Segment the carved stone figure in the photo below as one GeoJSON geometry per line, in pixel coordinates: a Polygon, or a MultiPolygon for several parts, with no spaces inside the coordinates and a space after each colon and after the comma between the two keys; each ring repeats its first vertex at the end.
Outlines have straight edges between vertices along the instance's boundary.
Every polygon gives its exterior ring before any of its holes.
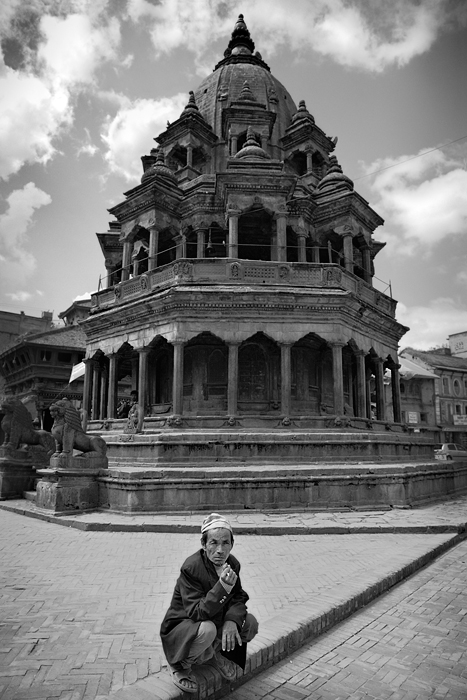
{"type": "Polygon", "coordinates": [[[49,408],[50,413],[54,419],[54,423],[52,429],[52,435],[55,440],[56,450],[54,457],[62,455],[72,455],[74,449],[78,450],[84,453],[94,453],[105,456],[107,449],[106,442],[100,437],[87,435],[82,428],[79,413],[73,406],[69,399],[63,398],[52,404],[49,408]]]}
{"type": "Polygon", "coordinates": [[[48,457],[53,453],[54,445],[54,441],[52,435],[46,431],[42,430],[35,430],[31,415],[24,405],[18,398],[12,397],[7,397],[1,404],[2,410],[5,414],[1,424],[5,436],[2,447],[6,449],[17,450],[24,445],[31,446],[42,446],[48,457]]]}
{"type": "Polygon", "coordinates": [[[134,433],[141,432],[142,426],[142,422],[144,415],[142,409],[137,402],[132,403],[128,414],[127,425],[124,431],[126,433],[134,433]]]}

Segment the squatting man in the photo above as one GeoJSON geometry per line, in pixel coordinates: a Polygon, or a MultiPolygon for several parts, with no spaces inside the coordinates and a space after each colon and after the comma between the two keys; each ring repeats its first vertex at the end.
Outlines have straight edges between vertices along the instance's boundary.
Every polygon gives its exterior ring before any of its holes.
{"type": "Polygon", "coordinates": [[[199,690],[196,678],[192,673],[193,666],[207,663],[217,669],[226,680],[233,680],[236,676],[236,665],[244,669],[246,657],[246,645],[258,632],[258,623],[254,616],[247,612],[246,602],[250,598],[242,588],[239,574],[241,565],[231,553],[234,541],[231,524],[221,514],[213,513],[203,520],[201,531],[201,549],[186,559],[181,568],[170,605],[162,623],[160,632],[162,643],[174,684],[186,693],[195,693],[199,690]]]}

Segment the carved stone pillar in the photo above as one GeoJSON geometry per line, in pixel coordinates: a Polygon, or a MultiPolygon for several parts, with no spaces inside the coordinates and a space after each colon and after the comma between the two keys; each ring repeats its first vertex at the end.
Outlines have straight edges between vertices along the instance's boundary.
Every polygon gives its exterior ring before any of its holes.
{"type": "Polygon", "coordinates": [[[157,266],[158,245],[159,239],[159,232],[154,225],[149,228],[150,234],[149,245],[149,249],[148,256],[149,254],[148,266],[148,270],[154,270],[157,266]]]}
{"type": "Polygon", "coordinates": [[[343,372],[342,349],[344,344],[340,343],[334,343],[330,346],[332,347],[333,369],[334,404],[334,412],[338,415],[343,415],[344,411],[344,395],[343,372]]]}
{"type": "Polygon", "coordinates": [[[394,423],[401,423],[402,418],[401,407],[401,399],[400,384],[399,369],[400,365],[394,365],[391,369],[391,377],[392,395],[393,407],[394,423]]]}
{"type": "Polygon", "coordinates": [[[191,145],[187,145],[187,154],[186,165],[190,167],[192,166],[192,163],[193,149],[191,145]]]}
{"type": "Polygon", "coordinates": [[[319,246],[315,245],[313,245],[311,249],[312,261],[314,263],[319,263],[320,261],[320,255],[319,246]]]}
{"type": "Polygon", "coordinates": [[[353,240],[351,232],[343,234],[343,245],[344,257],[345,269],[353,273],[354,269],[353,256],[353,240]]]}
{"type": "Polygon", "coordinates": [[[306,262],[306,245],[307,231],[300,231],[297,233],[298,245],[298,262],[306,262]]]}
{"type": "Polygon", "coordinates": [[[94,361],[93,366],[92,395],[91,406],[91,412],[90,417],[94,420],[99,418],[99,401],[100,379],[100,368],[98,363],[94,361]]]}
{"type": "Polygon", "coordinates": [[[111,285],[112,272],[113,268],[113,264],[112,260],[107,258],[105,261],[106,272],[105,283],[103,286],[105,288],[109,288],[111,285]]]}
{"type": "Polygon", "coordinates": [[[286,238],[287,218],[287,212],[277,212],[275,215],[276,220],[277,236],[277,260],[281,262],[287,262],[287,242],[286,238]]]}
{"type": "Polygon", "coordinates": [[[180,257],[185,258],[187,257],[187,239],[185,233],[181,233],[181,253],[180,257]]]}
{"type": "Polygon", "coordinates": [[[238,353],[239,343],[229,343],[228,346],[229,353],[228,358],[228,405],[227,412],[229,416],[233,416],[237,414],[238,408],[238,353]]]}
{"type": "Polygon", "coordinates": [[[356,359],[357,383],[357,415],[364,418],[368,417],[366,394],[367,394],[366,385],[365,358],[365,351],[359,351],[355,353],[356,359]]]}
{"type": "Polygon", "coordinates": [[[106,369],[101,369],[100,380],[100,399],[99,414],[99,418],[102,419],[106,417],[107,396],[108,388],[108,373],[106,369]]]}
{"type": "Polygon", "coordinates": [[[362,255],[363,271],[364,279],[368,284],[372,284],[371,263],[371,257],[369,245],[362,248],[362,255]]]}
{"type": "Polygon", "coordinates": [[[230,210],[228,213],[229,233],[228,248],[228,258],[238,258],[238,225],[239,213],[238,211],[230,210]]]}
{"type": "Polygon", "coordinates": [[[87,413],[88,417],[90,415],[91,405],[92,379],[94,361],[90,357],[83,360],[85,366],[85,370],[83,392],[83,410],[87,413]]]}
{"type": "Polygon", "coordinates": [[[109,361],[109,374],[108,391],[107,414],[107,418],[115,418],[116,410],[117,377],[117,354],[106,355],[109,361]]]}
{"type": "Polygon", "coordinates": [[[203,258],[205,257],[204,253],[205,249],[206,232],[207,228],[198,228],[196,234],[197,232],[197,258],[203,258]]]}
{"type": "Polygon", "coordinates": [[[307,173],[311,173],[313,168],[313,152],[311,149],[306,151],[306,165],[307,173]]]}
{"type": "Polygon", "coordinates": [[[382,421],[386,420],[385,400],[384,391],[384,371],[382,358],[375,358],[374,362],[375,374],[376,402],[376,409],[377,419],[382,421]]]}
{"type": "Polygon", "coordinates": [[[151,350],[152,349],[144,347],[146,348],[138,348],[139,361],[138,384],[138,404],[141,410],[142,416],[143,419],[145,412],[148,401],[147,400],[147,378],[148,356],[151,350]]]}
{"type": "Polygon", "coordinates": [[[125,241],[123,247],[122,272],[121,280],[124,281],[129,279],[130,270],[131,262],[131,256],[133,245],[131,241],[125,241]]]}
{"type": "Polygon", "coordinates": [[[137,357],[133,356],[131,359],[131,391],[138,391],[138,377],[139,361],[137,357]]]}
{"type": "Polygon", "coordinates": [[[173,363],[173,388],[172,392],[173,396],[172,398],[173,404],[173,414],[177,415],[181,415],[183,411],[183,371],[184,341],[175,341],[172,343],[174,348],[173,363]]]}
{"type": "Polygon", "coordinates": [[[235,156],[235,155],[237,152],[237,136],[231,136],[231,156],[235,156]]]}
{"type": "Polygon", "coordinates": [[[281,352],[281,413],[286,417],[290,417],[291,397],[291,344],[280,344],[281,352]]]}

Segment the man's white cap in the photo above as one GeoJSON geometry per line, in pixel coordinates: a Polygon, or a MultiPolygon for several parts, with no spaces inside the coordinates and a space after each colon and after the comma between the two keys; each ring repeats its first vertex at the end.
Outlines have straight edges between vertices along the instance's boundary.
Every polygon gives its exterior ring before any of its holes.
{"type": "Polygon", "coordinates": [[[217,513],[212,513],[204,519],[201,528],[201,533],[207,532],[209,530],[216,528],[223,528],[227,529],[232,533],[232,528],[230,524],[225,517],[217,513]]]}

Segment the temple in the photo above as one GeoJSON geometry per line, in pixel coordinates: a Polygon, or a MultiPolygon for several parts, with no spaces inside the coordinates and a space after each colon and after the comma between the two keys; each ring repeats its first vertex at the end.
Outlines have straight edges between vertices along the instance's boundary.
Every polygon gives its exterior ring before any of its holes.
{"type": "Polygon", "coordinates": [[[325,413],[372,418],[382,420],[400,421],[397,367],[397,344],[406,329],[395,320],[395,301],[372,287],[375,255],[384,247],[372,235],[383,220],[356,191],[333,154],[335,143],[317,124],[302,100],[298,108],[257,52],[241,15],[224,56],[213,72],[190,96],[180,117],[155,139],[160,146],[142,158],[144,171],[140,185],[126,193],[126,200],[109,210],[116,217],[107,233],[98,234],[108,271],[107,288],[92,296],[92,316],[86,324],[88,339],[87,356],[94,369],[87,386],[87,398],[93,418],[115,418],[117,379],[130,373],[147,417],[168,414],[196,423],[196,419],[256,417],[258,425],[276,418],[302,420],[325,413]],[[386,367],[392,374],[394,390],[389,411],[385,405],[383,379],[386,367]]]}
{"type": "Polygon", "coordinates": [[[373,236],[383,221],[344,174],[334,153],[337,141],[319,127],[303,100],[297,105],[257,51],[241,14],[223,57],[198,88],[190,93],[180,117],[155,138],[158,146],[142,157],[142,183],[125,193],[125,200],[108,210],[114,218],[107,232],[97,234],[106,261],[106,285],[92,296],[91,313],[83,324],[87,337],[84,405],[94,430],[106,433],[110,465],[199,464],[259,460],[261,455],[269,461],[330,459],[345,455],[389,456],[430,454],[422,440],[408,448],[401,421],[398,343],[407,329],[395,320],[396,301],[373,286],[375,256],[385,246],[373,236]],[[126,436],[124,423],[117,418],[118,386],[124,378],[138,395],[140,418],[134,435],[126,436]],[[334,431],[334,449],[329,448],[329,431],[334,431]]]}

